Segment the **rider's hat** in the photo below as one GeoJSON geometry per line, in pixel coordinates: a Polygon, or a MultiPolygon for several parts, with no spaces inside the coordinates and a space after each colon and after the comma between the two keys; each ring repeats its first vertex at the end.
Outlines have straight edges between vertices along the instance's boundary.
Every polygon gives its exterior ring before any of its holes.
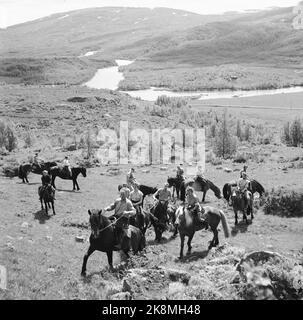
{"type": "Polygon", "coordinates": [[[247,177],[247,173],[246,172],[242,172],[242,176],[243,176],[247,177]]]}
{"type": "Polygon", "coordinates": [[[47,170],[43,170],[43,174],[48,174],[48,171],[47,170]]]}

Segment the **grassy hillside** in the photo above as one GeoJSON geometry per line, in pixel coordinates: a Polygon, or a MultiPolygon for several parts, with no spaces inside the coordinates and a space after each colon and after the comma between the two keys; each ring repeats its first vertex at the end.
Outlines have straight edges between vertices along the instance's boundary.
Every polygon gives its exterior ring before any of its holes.
{"type": "Polygon", "coordinates": [[[244,18],[240,17],[230,21],[211,23],[191,28],[173,35],[167,35],[153,39],[148,47],[147,43],[136,42],[136,51],[141,46],[145,51],[144,58],[136,60],[134,64],[124,67],[126,78],[119,86],[124,89],[146,88],[152,86],[167,87],[173,90],[191,91],[208,89],[264,89],[277,88],[292,85],[301,85],[303,80],[301,71],[303,67],[302,60],[303,51],[302,32],[293,29],[291,24],[293,16],[290,8],[285,8],[248,15],[244,18]]]}
{"type": "Polygon", "coordinates": [[[78,56],[87,52],[100,50],[100,54],[104,55],[111,54],[115,48],[141,40],[146,39],[177,30],[182,30],[210,22],[230,19],[236,15],[212,15],[206,16],[179,10],[168,9],[164,8],[149,9],[145,8],[115,8],[108,7],[104,8],[96,8],[80,10],[65,13],[55,14],[41,19],[10,27],[5,30],[1,30],[0,36],[3,44],[0,48],[0,55],[14,57],[54,55],[56,56],[67,55],[78,56]]]}
{"type": "Polygon", "coordinates": [[[126,79],[120,83],[120,88],[129,90],[154,86],[167,87],[173,90],[232,89],[257,89],[276,88],[293,85],[302,85],[303,79],[299,69],[303,68],[302,57],[303,48],[301,31],[292,29],[293,8],[282,8],[243,14],[201,15],[179,10],[160,8],[153,9],[139,8],[113,8],[107,7],[81,10],[57,14],[38,20],[14,26],[0,32],[1,41],[0,54],[1,61],[0,80],[10,83],[22,82],[29,83],[63,83],[78,84],[90,78],[97,69],[114,64],[114,58],[137,59],[134,64],[124,67],[126,79]]]}

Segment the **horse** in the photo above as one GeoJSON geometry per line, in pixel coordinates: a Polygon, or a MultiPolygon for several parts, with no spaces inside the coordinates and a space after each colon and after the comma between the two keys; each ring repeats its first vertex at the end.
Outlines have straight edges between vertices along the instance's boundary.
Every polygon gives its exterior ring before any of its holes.
{"type": "Polygon", "coordinates": [[[231,190],[231,196],[232,204],[235,215],[235,225],[239,224],[238,223],[238,213],[240,210],[243,214],[243,219],[248,225],[248,222],[247,215],[251,215],[251,222],[254,218],[253,211],[253,200],[252,198],[253,196],[251,192],[249,192],[250,197],[249,201],[245,200],[243,193],[242,195],[241,193],[237,187],[232,187],[231,190]]]}
{"type": "MultiPolygon", "coordinates": [[[[115,236],[114,223],[108,218],[102,215],[102,210],[94,210],[88,210],[90,224],[92,232],[89,239],[90,245],[87,252],[84,257],[83,260],[81,275],[84,276],[86,275],[86,269],[87,261],[90,255],[95,251],[106,252],[110,268],[113,269],[113,251],[120,251],[117,249],[115,249],[115,236]]],[[[133,253],[136,254],[144,249],[145,245],[145,238],[139,229],[131,225],[129,227],[130,235],[131,233],[130,241],[125,241],[125,237],[121,242],[122,245],[121,250],[125,253],[127,257],[130,250],[132,249],[133,253]]]]}
{"type": "Polygon", "coordinates": [[[155,187],[150,187],[145,185],[141,185],[140,184],[139,189],[143,194],[143,201],[145,197],[152,194],[154,194],[159,190],[155,187]]]}
{"type": "MultiPolygon", "coordinates": [[[[183,259],[183,253],[185,237],[188,236],[188,250],[187,255],[191,254],[191,248],[192,250],[191,242],[194,236],[195,232],[199,231],[205,228],[205,225],[199,225],[196,220],[192,213],[183,206],[182,206],[177,209],[176,215],[179,221],[178,225],[178,229],[180,236],[181,241],[180,254],[180,259],[183,259]]],[[[211,229],[214,235],[213,239],[211,240],[208,248],[209,250],[213,247],[219,246],[218,232],[217,228],[221,220],[225,236],[227,239],[230,235],[230,229],[225,215],[223,211],[212,207],[203,207],[203,216],[205,220],[211,229]]]]}
{"type": "MultiPolygon", "coordinates": [[[[264,188],[257,180],[254,179],[250,181],[250,190],[252,193],[253,196],[256,192],[259,193],[260,197],[265,193],[265,189],[264,188]]],[[[237,181],[232,181],[230,182],[225,184],[222,191],[223,191],[223,195],[226,200],[230,203],[231,196],[231,192],[232,188],[233,187],[237,186],[237,181]]]]}
{"type": "Polygon", "coordinates": [[[205,199],[207,191],[210,189],[212,190],[217,198],[220,199],[222,198],[220,189],[209,180],[205,179],[200,176],[197,176],[194,180],[186,182],[182,188],[184,188],[183,193],[185,193],[186,188],[190,186],[194,188],[195,191],[199,191],[203,192],[203,195],[202,202],[205,202],[205,199]]]}
{"type": "Polygon", "coordinates": [[[54,202],[54,192],[53,188],[50,184],[45,186],[40,186],[38,189],[38,194],[40,199],[41,205],[41,210],[44,210],[43,205],[43,201],[45,205],[45,209],[47,216],[48,214],[48,208],[52,208],[53,215],[56,215],[55,211],[54,202]]]}
{"type": "Polygon", "coordinates": [[[141,231],[144,236],[146,232],[146,231],[150,225],[150,215],[148,212],[144,211],[142,207],[136,207],[136,213],[135,215],[130,217],[129,220],[129,224],[136,227],[141,231]]]}
{"type": "Polygon", "coordinates": [[[167,227],[169,222],[169,218],[166,205],[160,201],[159,201],[151,208],[150,213],[151,222],[154,228],[155,232],[155,241],[159,242],[160,243],[162,238],[162,234],[167,230],[167,227]]]}
{"type": "Polygon", "coordinates": [[[57,164],[56,162],[42,162],[39,167],[38,165],[29,163],[23,164],[20,165],[18,171],[18,177],[23,180],[21,181],[24,183],[29,183],[28,178],[29,173],[31,172],[41,175],[44,170],[47,170],[49,173],[50,168],[58,165],[57,164]]]}
{"type": "Polygon", "coordinates": [[[180,197],[180,193],[182,185],[184,185],[184,179],[183,179],[179,177],[168,177],[167,182],[169,184],[169,188],[173,187],[173,192],[172,196],[174,197],[175,190],[178,199],[182,199],[180,197]]]}
{"type": "Polygon", "coordinates": [[[55,182],[56,177],[60,177],[61,179],[68,180],[72,180],[73,182],[73,190],[76,190],[76,186],[78,191],[80,190],[77,180],[78,175],[81,173],[83,177],[86,177],[86,168],[84,167],[75,167],[71,168],[72,176],[68,175],[65,169],[57,166],[50,168],[50,174],[52,178],[52,186],[56,189],[55,182]]]}

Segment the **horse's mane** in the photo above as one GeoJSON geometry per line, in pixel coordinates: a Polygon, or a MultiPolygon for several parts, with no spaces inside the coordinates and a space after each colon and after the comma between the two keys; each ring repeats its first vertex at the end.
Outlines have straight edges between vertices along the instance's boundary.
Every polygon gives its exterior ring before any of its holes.
{"type": "Polygon", "coordinates": [[[257,192],[261,195],[264,193],[265,193],[265,189],[264,188],[258,181],[253,179],[252,181],[251,179],[251,185],[254,185],[257,192]]]}
{"type": "Polygon", "coordinates": [[[221,191],[214,183],[207,179],[200,177],[202,176],[197,176],[195,180],[202,185],[205,184],[203,185],[207,184],[212,191],[213,191],[215,195],[219,200],[221,197],[221,191]]]}

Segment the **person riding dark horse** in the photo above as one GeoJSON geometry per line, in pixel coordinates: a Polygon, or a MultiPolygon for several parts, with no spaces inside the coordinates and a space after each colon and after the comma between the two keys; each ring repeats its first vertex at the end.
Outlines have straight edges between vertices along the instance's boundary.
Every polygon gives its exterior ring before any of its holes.
{"type": "Polygon", "coordinates": [[[155,205],[154,206],[151,210],[151,212],[153,216],[152,223],[154,227],[156,236],[155,240],[159,242],[160,242],[162,238],[162,234],[167,228],[167,223],[169,222],[169,218],[167,212],[169,201],[170,200],[172,200],[171,192],[169,190],[169,185],[167,182],[164,186],[164,188],[160,188],[153,196],[154,201],[156,201],[155,205]]]}
{"type": "Polygon", "coordinates": [[[177,165],[177,171],[176,178],[180,180],[180,181],[184,181],[185,180],[184,175],[184,170],[180,164],[178,167],[177,165]]]}
{"type": "Polygon", "coordinates": [[[243,168],[240,172],[240,178],[243,178],[243,173],[244,173],[248,174],[247,173],[248,166],[246,165],[245,164],[243,168]]]}
{"type": "Polygon", "coordinates": [[[141,213],[142,209],[143,199],[143,193],[139,190],[139,186],[136,182],[133,186],[134,186],[134,190],[130,192],[130,196],[129,198],[132,202],[133,205],[136,210],[137,213],[141,213]]]}
{"type": "Polygon", "coordinates": [[[169,200],[173,199],[172,198],[171,193],[168,189],[169,188],[169,184],[167,182],[164,186],[164,188],[161,188],[158,190],[156,192],[153,196],[156,201],[158,197],[158,201],[155,207],[155,213],[160,211],[159,210],[166,212],[168,205],[169,200]]]}
{"type": "Polygon", "coordinates": [[[105,211],[110,211],[115,210],[114,214],[108,219],[113,220],[115,227],[115,249],[119,251],[122,247],[122,241],[130,241],[129,230],[129,217],[136,214],[136,210],[133,205],[131,201],[127,197],[126,191],[123,187],[120,191],[120,197],[112,204],[105,209],[105,211]]]}
{"type": "Polygon", "coordinates": [[[39,157],[39,153],[35,153],[35,156],[33,158],[33,167],[39,169],[41,169],[41,164],[45,162],[39,157]]]}
{"type": "Polygon", "coordinates": [[[252,194],[251,189],[250,182],[247,177],[247,173],[244,171],[243,171],[241,176],[243,176],[238,180],[237,185],[238,189],[243,197],[245,201],[246,205],[250,205],[251,197],[252,199],[252,194]]]}
{"type": "Polygon", "coordinates": [[[72,177],[72,173],[71,166],[69,160],[69,159],[66,155],[63,161],[63,167],[67,175],[69,175],[70,179],[72,177]]]}
{"type": "MultiPolygon", "coordinates": [[[[44,170],[42,173],[41,181],[42,183],[42,187],[41,185],[39,193],[40,197],[40,201],[41,201],[43,194],[46,189],[50,184],[51,186],[51,176],[49,175],[47,170],[44,170]]],[[[55,188],[52,187],[53,193],[53,199],[56,200],[55,197],[55,188]]]]}
{"type": "MultiPolygon", "coordinates": [[[[194,193],[194,189],[192,187],[188,187],[186,193],[186,202],[185,200],[186,207],[189,212],[193,214],[195,221],[195,225],[197,225],[199,229],[200,231],[201,229],[201,225],[206,231],[208,228],[208,224],[206,220],[202,217],[203,211],[203,209],[200,204],[198,196],[194,193]]],[[[177,217],[175,224],[177,228],[179,224],[179,217],[177,217]]]]}
{"type": "Polygon", "coordinates": [[[134,185],[136,182],[135,175],[134,177],[135,169],[133,168],[132,167],[128,173],[127,172],[126,180],[126,184],[127,184],[129,189],[132,191],[134,187],[134,185]]]}

